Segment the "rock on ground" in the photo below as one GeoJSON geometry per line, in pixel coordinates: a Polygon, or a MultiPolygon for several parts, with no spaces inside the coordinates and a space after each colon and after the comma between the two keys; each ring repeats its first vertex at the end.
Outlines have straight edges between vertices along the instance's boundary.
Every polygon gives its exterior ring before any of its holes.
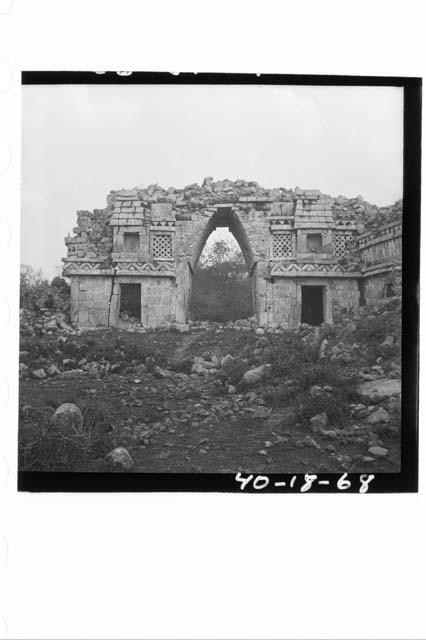
{"type": "Polygon", "coordinates": [[[397,395],[401,393],[401,381],[398,379],[391,379],[387,378],[378,380],[365,382],[359,385],[358,390],[361,395],[366,396],[373,401],[380,401],[386,398],[397,395]]]}
{"type": "Polygon", "coordinates": [[[57,366],[53,364],[48,367],[47,374],[49,376],[59,375],[61,372],[57,366]]]}
{"type": "Polygon", "coordinates": [[[271,413],[271,409],[267,407],[262,406],[258,406],[253,414],[254,419],[255,418],[261,419],[265,419],[269,417],[271,413]]]}
{"type": "Polygon", "coordinates": [[[322,412],[312,417],[310,420],[311,423],[314,428],[323,428],[327,426],[328,424],[328,417],[326,413],[322,412]]]}
{"type": "Polygon", "coordinates": [[[383,458],[387,456],[388,454],[388,450],[383,447],[379,446],[373,446],[368,449],[368,453],[369,453],[376,458],[383,458]]]}
{"type": "Polygon", "coordinates": [[[177,323],[176,328],[180,333],[189,333],[190,331],[190,329],[189,324],[178,324],[177,323]]]}
{"type": "Polygon", "coordinates": [[[295,412],[293,408],[289,407],[272,413],[268,419],[267,424],[268,428],[273,429],[294,425],[297,421],[297,417],[295,412]]]}
{"type": "Polygon", "coordinates": [[[19,366],[19,376],[20,378],[27,377],[29,374],[29,367],[23,363],[20,363],[19,366]]]}
{"type": "Polygon", "coordinates": [[[58,429],[71,428],[69,427],[78,429],[81,428],[83,421],[83,417],[81,411],[78,406],[72,403],[64,403],[58,407],[54,413],[51,420],[53,425],[58,429]]]}
{"type": "Polygon", "coordinates": [[[42,379],[46,378],[46,374],[44,370],[45,369],[36,369],[38,370],[33,370],[32,374],[33,376],[34,377],[38,379],[42,379]]]}
{"type": "Polygon", "coordinates": [[[61,372],[60,377],[65,379],[78,377],[84,373],[85,372],[81,369],[72,369],[61,372]]]}
{"type": "Polygon", "coordinates": [[[390,416],[388,412],[382,407],[379,407],[379,408],[369,415],[368,419],[367,420],[368,423],[373,425],[378,423],[387,422],[390,420],[390,416]]]}
{"type": "Polygon", "coordinates": [[[321,386],[317,385],[314,385],[310,387],[309,391],[310,395],[314,398],[321,397],[319,396],[323,395],[323,390],[321,386]]]}
{"type": "Polygon", "coordinates": [[[123,468],[123,469],[128,470],[132,468],[134,463],[132,458],[126,448],[122,447],[117,447],[108,454],[105,458],[105,462],[110,465],[123,468]]]}
{"type": "Polygon", "coordinates": [[[232,355],[228,354],[226,354],[222,359],[221,363],[221,367],[224,371],[225,370],[232,368],[233,363],[234,365],[235,360],[232,355]]]}
{"type": "Polygon", "coordinates": [[[258,383],[264,378],[268,375],[271,369],[271,364],[265,364],[258,367],[251,369],[244,373],[242,381],[249,385],[253,385],[258,383]]]}

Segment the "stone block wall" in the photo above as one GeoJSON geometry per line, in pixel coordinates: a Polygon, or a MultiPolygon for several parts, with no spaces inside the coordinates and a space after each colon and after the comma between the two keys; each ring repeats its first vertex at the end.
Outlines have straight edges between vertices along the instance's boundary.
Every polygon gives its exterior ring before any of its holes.
{"type": "Polygon", "coordinates": [[[402,223],[397,221],[378,230],[374,233],[366,233],[361,235],[359,239],[359,249],[361,261],[367,269],[371,266],[390,262],[391,261],[400,261],[402,252],[402,223]]]}
{"type": "Polygon", "coordinates": [[[110,301],[112,290],[112,277],[108,276],[97,276],[83,276],[71,278],[71,320],[79,325],[91,327],[104,326],[108,326],[110,301]]]}
{"type": "Polygon", "coordinates": [[[402,273],[401,268],[402,246],[402,222],[397,220],[376,230],[372,233],[361,235],[359,241],[359,250],[362,264],[363,280],[362,286],[364,301],[366,305],[374,305],[378,300],[395,295],[402,295],[402,273]]]}
{"type": "Polygon", "coordinates": [[[172,322],[184,323],[188,321],[192,279],[205,243],[212,232],[219,227],[228,227],[240,245],[252,283],[254,307],[260,326],[297,326],[301,319],[302,286],[323,286],[324,321],[331,322],[348,313],[358,313],[360,288],[367,301],[377,298],[401,259],[401,223],[398,206],[393,211],[392,224],[377,226],[380,209],[375,212],[374,232],[365,232],[371,211],[356,199],[353,214],[340,196],[335,201],[315,190],[264,189],[254,182],[224,180],[220,182],[207,177],[201,186],[194,183],[182,189],[164,189],[156,184],[146,188],[114,191],[109,194],[105,209],[78,212],[78,225],[65,240],[68,250],[63,273],[71,279],[71,317],[73,322],[82,326],[117,325],[120,309],[120,283],[135,283],[141,286],[141,323],[152,328],[172,322]],[[321,235],[321,244],[308,245],[308,234],[321,235]]]}
{"type": "Polygon", "coordinates": [[[332,321],[337,322],[345,315],[350,315],[357,316],[359,309],[359,298],[360,294],[357,280],[355,279],[338,278],[330,282],[330,291],[332,303],[332,307],[331,311],[332,321]]]}
{"type": "Polygon", "coordinates": [[[176,318],[176,288],[175,284],[171,279],[165,278],[148,278],[142,279],[141,294],[141,321],[144,326],[149,327],[157,327],[165,324],[174,322],[176,318]]]}
{"type": "Polygon", "coordinates": [[[119,319],[120,306],[121,302],[121,284],[133,284],[140,285],[141,324],[147,327],[155,327],[174,322],[176,317],[176,311],[177,291],[175,280],[167,277],[131,276],[118,276],[114,278],[114,290],[111,299],[111,307],[109,321],[110,326],[116,325],[119,319]]]}
{"type": "Polygon", "coordinates": [[[365,304],[369,306],[373,306],[380,300],[386,297],[398,296],[402,294],[402,273],[400,269],[393,269],[395,270],[381,272],[375,275],[367,275],[364,279],[364,294],[365,304]]]}
{"type": "Polygon", "coordinates": [[[309,278],[276,278],[268,282],[265,303],[266,318],[265,325],[272,327],[281,327],[290,329],[299,325],[301,321],[302,299],[302,286],[319,286],[323,288],[323,310],[324,322],[331,323],[338,320],[344,315],[348,314],[357,315],[359,308],[359,291],[356,278],[309,278]]]}
{"type": "Polygon", "coordinates": [[[266,326],[290,328],[297,325],[300,320],[300,305],[298,299],[298,284],[296,280],[284,278],[278,278],[269,283],[268,281],[266,307],[267,305],[267,313],[266,326]]]}

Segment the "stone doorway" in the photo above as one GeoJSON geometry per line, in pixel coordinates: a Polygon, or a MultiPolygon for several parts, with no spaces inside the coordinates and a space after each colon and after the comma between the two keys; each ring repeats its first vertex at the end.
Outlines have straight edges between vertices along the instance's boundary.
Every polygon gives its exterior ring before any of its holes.
{"type": "MultiPolygon", "coordinates": [[[[192,319],[210,320],[220,322],[224,322],[244,319],[256,314],[255,288],[256,280],[255,270],[256,265],[246,230],[239,216],[232,205],[219,204],[211,214],[207,221],[200,230],[197,242],[194,249],[190,266],[191,277],[188,284],[190,294],[187,298],[189,302],[187,311],[192,319]],[[223,275],[228,282],[229,286],[224,296],[220,294],[221,286],[206,290],[209,305],[205,305],[200,309],[196,303],[203,299],[201,295],[204,284],[201,277],[204,267],[198,271],[200,258],[207,241],[216,229],[225,228],[233,237],[238,248],[237,252],[241,254],[241,262],[232,274],[221,273],[220,259],[216,269],[219,280],[223,275]],[[211,306],[211,310],[207,314],[203,312],[211,306]],[[200,311],[205,314],[200,316],[200,311]]],[[[225,257],[222,263],[228,262],[225,257]]]]}
{"type": "Polygon", "coordinates": [[[317,326],[321,325],[324,321],[324,306],[323,302],[324,292],[324,287],[322,286],[307,285],[302,287],[301,321],[302,323],[306,323],[310,325],[317,326]]]}
{"type": "Polygon", "coordinates": [[[248,273],[241,249],[231,233],[222,232],[213,232],[206,244],[192,280],[190,307],[190,318],[195,321],[209,321],[223,323],[246,319],[254,315],[253,301],[252,280],[248,273]]]}
{"type": "Polygon", "coordinates": [[[139,322],[141,321],[141,283],[120,283],[120,318],[127,320],[133,319],[139,322]]]}

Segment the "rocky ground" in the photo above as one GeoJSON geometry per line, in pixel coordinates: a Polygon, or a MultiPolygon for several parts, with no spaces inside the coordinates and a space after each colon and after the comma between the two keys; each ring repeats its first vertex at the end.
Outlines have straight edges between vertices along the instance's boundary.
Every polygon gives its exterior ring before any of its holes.
{"type": "Polygon", "coordinates": [[[395,298],[382,301],[376,309],[339,326],[315,328],[303,325],[298,330],[266,332],[249,319],[223,325],[200,323],[154,331],[134,327],[80,332],[48,314],[36,323],[24,319],[21,325],[19,462],[21,470],[61,470],[84,471],[129,470],[137,472],[258,472],[277,473],[326,472],[397,472],[400,462],[400,299],[395,298]]]}

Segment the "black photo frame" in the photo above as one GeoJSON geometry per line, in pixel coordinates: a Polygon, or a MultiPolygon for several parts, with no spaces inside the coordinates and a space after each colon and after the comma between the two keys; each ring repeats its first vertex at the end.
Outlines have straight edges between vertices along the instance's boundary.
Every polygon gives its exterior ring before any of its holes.
{"type": "Polygon", "coordinates": [[[358,474],[314,474],[281,474],[242,476],[238,474],[166,473],[90,473],[18,471],[17,484],[18,491],[47,492],[206,492],[271,493],[348,493],[377,493],[416,492],[418,488],[418,404],[420,223],[421,151],[421,79],[412,77],[337,76],[317,75],[285,75],[182,73],[178,74],[138,72],[127,73],[119,72],[60,72],[26,71],[22,73],[22,85],[47,84],[151,84],[189,85],[212,84],[239,85],[323,85],[386,87],[403,87],[404,99],[403,203],[402,302],[402,349],[401,472],[377,474],[373,479],[363,478],[358,474]]]}

